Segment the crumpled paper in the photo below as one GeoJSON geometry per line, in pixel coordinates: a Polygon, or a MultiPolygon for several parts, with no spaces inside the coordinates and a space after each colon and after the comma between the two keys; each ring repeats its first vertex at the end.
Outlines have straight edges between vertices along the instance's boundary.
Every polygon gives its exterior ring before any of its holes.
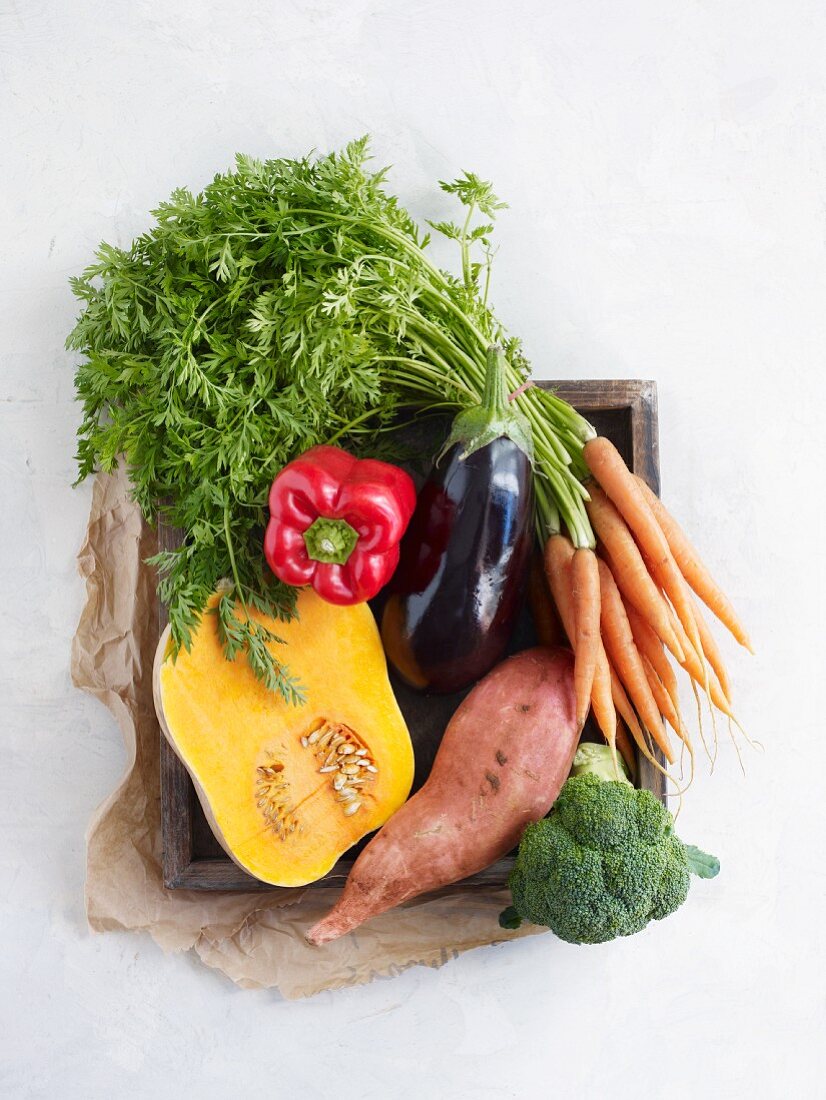
{"type": "Polygon", "coordinates": [[[510,902],[507,890],[448,890],[413,901],[373,920],[355,932],[323,947],[309,947],[303,934],[336,900],[338,889],[307,889],[289,894],[235,893],[171,890],[163,888],[159,774],[159,732],[152,699],[152,663],[158,635],[154,573],[143,561],[155,551],[155,538],[130,496],[128,478],[122,469],[116,474],[97,476],[87,532],[78,560],[88,594],[73,643],[72,674],[75,685],[99,698],[119,722],[129,759],[124,777],[90,822],[87,838],[86,904],[89,923],[93,930],[146,930],[164,950],[194,949],[203,961],[245,988],[276,988],[289,999],[397,974],[414,965],[440,966],[468,949],[540,931],[530,925],[512,933],[499,929],[498,914],[510,902]]]}

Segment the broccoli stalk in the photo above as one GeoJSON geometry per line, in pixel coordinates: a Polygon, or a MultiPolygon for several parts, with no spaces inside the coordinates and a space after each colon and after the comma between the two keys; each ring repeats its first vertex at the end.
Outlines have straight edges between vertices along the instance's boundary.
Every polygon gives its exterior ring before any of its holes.
{"type": "Polygon", "coordinates": [[[549,927],[557,936],[571,943],[599,943],[640,932],[652,919],[659,920],[674,912],[687,898],[691,873],[710,879],[719,872],[719,860],[683,843],[675,834],[673,817],[649,791],[635,789],[624,777],[618,781],[608,747],[588,744],[579,748],[572,770],[549,816],[526,827],[509,880],[513,903],[499,916],[502,928],[517,928],[523,920],[549,927]]]}

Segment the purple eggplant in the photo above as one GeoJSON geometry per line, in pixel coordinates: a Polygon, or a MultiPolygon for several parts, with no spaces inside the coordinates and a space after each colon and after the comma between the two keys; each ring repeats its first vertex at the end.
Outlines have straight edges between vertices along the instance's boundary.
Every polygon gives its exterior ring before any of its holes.
{"type": "Polygon", "coordinates": [[[383,612],[381,631],[388,660],[404,681],[416,688],[437,694],[463,690],[486,674],[503,656],[520,613],[528,574],[533,535],[533,458],[531,432],[526,418],[509,402],[505,382],[505,360],[501,347],[493,346],[488,353],[485,389],[481,404],[459,414],[439,459],[418,497],[416,510],[401,545],[401,556],[383,612]]]}

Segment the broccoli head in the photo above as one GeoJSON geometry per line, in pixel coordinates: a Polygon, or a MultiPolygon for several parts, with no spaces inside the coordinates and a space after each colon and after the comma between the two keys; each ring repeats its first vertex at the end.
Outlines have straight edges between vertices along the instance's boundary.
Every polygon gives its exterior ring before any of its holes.
{"type": "Polygon", "coordinates": [[[634,789],[627,780],[606,779],[606,762],[597,746],[590,745],[577,755],[572,775],[564,785],[549,817],[526,827],[509,881],[513,904],[499,919],[504,927],[518,927],[522,919],[549,927],[561,938],[572,943],[600,943],[639,932],[653,919],[662,919],[676,910],[687,898],[691,871],[711,878],[720,868],[716,860],[684,845],[674,832],[673,817],[650,791],[634,789]]]}

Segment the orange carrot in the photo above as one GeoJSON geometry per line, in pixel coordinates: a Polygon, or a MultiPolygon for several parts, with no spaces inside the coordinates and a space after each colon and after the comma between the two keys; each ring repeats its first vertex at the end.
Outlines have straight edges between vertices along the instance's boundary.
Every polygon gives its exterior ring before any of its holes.
{"type": "Polygon", "coordinates": [[[667,691],[652,665],[645,655],[641,654],[641,659],[652,694],[659,709],[664,717],[681,739],[685,740],[685,732],[683,724],[667,691]]]}
{"type": "Polygon", "coordinates": [[[610,671],[611,677],[613,702],[618,716],[617,722],[623,721],[632,735],[639,748],[650,756],[650,751],[636,715],[618,676],[612,667],[610,671]]]}
{"type": "Polygon", "coordinates": [[[594,717],[606,741],[613,753],[615,745],[619,744],[617,737],[618,728],[616,711],[613,700],[610,666],[601,638],[597,650],[597,659],[593,684],[591,700],[594,717]]]}
{"type": "Polygon", "coordinates": [[[700,737],[705,751],[713,768],[717,753],[718,731],[713,706],[715,706],[740,728],[731,708],[731,703],[724,693],[715,673],[710,667],[701,648],[698,652],[689,642],[676,616],[672,613],[672,620],[684,646],[687,658],[681,665],[689,674],[696,704],[700,737]],[[709,701],[714,741],[714,755],[710,752],[703,730],[701,705],[697,685],[701,686],[709,701]]]}
{"type": "Polygon", "coordinates": [[[732,697],[731,686],[719,647],[696,601],[692,600],[693,607],[704,654],[717,677],[724,694],[730,701],[732,697]]]}
{"type": "Polygon", "coordinates": [[[652,693],[666,720],[681,740],[684,747],[688,751],[690,759],[690,778],[689,782],[693,781],[695,762],[694,749],[689,735],[679,713],[679,708],[674,705],[664,685],[650,662],[645,655],[641,655],[652,693]]]}
{"type": "Polygon", "coordinates": [[[625,520],[639,544],[654,578],[670,601],[686,634],[697,650],[701,649],[697,626],[690,603],[687,584],[674,559],[664,535],[637,481],[612,443],[604,437],[599,436],[585,443],[583,454],[589,469],[625,520]]]}
{"type": "MultiPolygon", "coordinates": [[[[570,641],[574,644],[576,637],[576,622],[570,578],[570,567],[575,552],[570,540],[561,535],[552,535],[546,542],[544,554],[546,577],[564,629],[570,641]]],[[[616,713],[612,697],[610,670],[601,640],[598,649],[591,700],[595,718],[609,746],[614,748],[616,735],[616,713]]]]}
{"type": "MultiPolygon", "coordinates": [[[[657,763],[637,717],[619,678],[613,667],[610,671],[613,703],[617,714],[622,719],[632,735],[640,751],[651,763],[657,763]]],[[[669,762],[673,762],[672,758],[669,762]]]]}
{"type": "Polygon", "coordinates": [[[575,682],[577,705],[577,718],[582,729],[588,716],[598,657],[598,645],[600,638],[600,580],[596,555],[590,548],[577,548],[570,562],[571,584],[574,606],[575,643],[575,682]]]}
{"type": "Polygon", "coordinates": [[[539,644],[548,647],[562,644],[562,628],[554,609],[543,567],[541,554],[537,550],[532,557],[528,582],[528,602],[539,644]]]}
{"type": "Polygon", "coordinates": [[[636,755],[633,743],[625,726],[621,719],[618,718],[616,728],[616,744],[628,768],[630,776],[633,781],[636,777],[637,771],[636,755]]]}
{"type": "Polygon", "coordinates": [[[641,655],[649,661],[668,693],[674,708],[679,712],[679,690],[675,673],[666,656],[660,640],[650,625],[631,604],[626,602],[625,606],[635,643],[641,655]]]}
{"type": "Polygon", "coordinates": [[[612,575],[626,601],[632,603],[647,620],[678,661],[684,657],[672,628],[663,596],[652,579],[631,533],[615,506],[597,485],[589,489],[591,499],[586,508],[594,530],[600,542],[601,553],[609,555],[612,575]]]}
{"type": "Polygon", "coordinates": [[[753,652],[752,644],[729,599],[717,584],[683,530],[658,498],[642,479],[637,479],[641,490],[666,538],[677,565],[691,588],[726,627],[741,645],[753,652]]]}
{"type": "Polygon", "coordinates": [[[672,614],[672,621],[686,655],[682,666],[694,682],[704,689],[712,703],[724,714],[736,721],[735,717],[732,711],[730,701],[726,696],[716,676],[702,656],[689,641],[676,617],[672,614]]]}
{"type": "Polygon", "coordinates": [[[549,537],[545,545],[544,554],[545,575],[565,632],[573,648],[575,641],[575,622],[573,598],[571,590],[569,567],[574,555],[574,547],[566,535],[554,534],[549,537]]]}
{"type": "Polygon", "coordinates": [[[660,713],[650,688],[643,664],[636,646],[620,593],[607,566],[600,560],[599,569],[602,601],[601,624],[605,648],[611,662],[646,727],[669,761],[674,761],[668,738],[660,713]]]}

